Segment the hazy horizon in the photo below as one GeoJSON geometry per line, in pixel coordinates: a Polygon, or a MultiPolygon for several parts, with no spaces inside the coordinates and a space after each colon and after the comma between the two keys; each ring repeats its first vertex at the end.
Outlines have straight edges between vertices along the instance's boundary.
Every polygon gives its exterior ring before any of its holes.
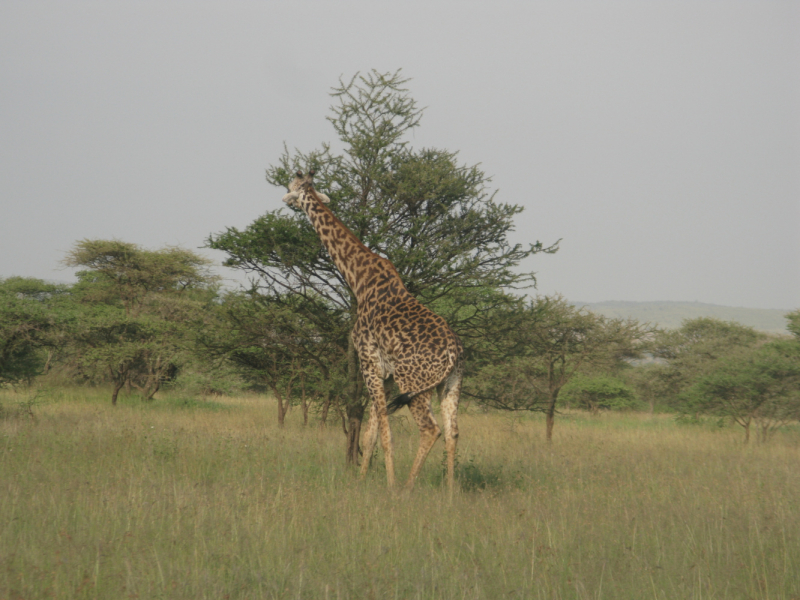
{"type": "MultiPolygon", "coordinates": [[[[498,201],[523,205],[512,240],[520,243],[563,240],[556,256],[537,256],[520,267],[537,272],[539,294],[560,294],[583,301],[694,301],[721,306],[791,310],[800,303],[800,3],[765,0],[761,2],[696,3],[587,2],[407,3],[389,6],[347,0],[333,5],[305,2],[200,4],[194,3],[11,2],[0,4],[0,278],[17,275],[69,282],[74,272],[57,264],[78,239],[119,239],[153,249],[171,245],[200,249],[208,235],[230,226],[242,228],[267,211],[280,208],[283,191],[265,184],[264,172],[286,146],[309,151],[336,140],[329,122],[330,88],[358,72],[403,70],[411,94],[426,111],[410,145],[456,150],[464,164],[477,164],[491,177],[498,201]]],[[[199,252],[220,264],[222,253],[204,249],[199,252]]]]}

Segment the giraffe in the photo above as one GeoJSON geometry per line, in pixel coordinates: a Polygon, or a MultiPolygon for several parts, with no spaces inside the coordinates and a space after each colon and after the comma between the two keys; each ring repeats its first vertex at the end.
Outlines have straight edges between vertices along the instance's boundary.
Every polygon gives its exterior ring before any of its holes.
{"type": "Polygon", "coordinates": [[[396,486],[392,440],[388,416],[403,406],[408,406],[420,432],[419,446],[405,488],[411,490],[431,448],[442,433],[431,410],[431,395],[436,388],[440,400],[447,456],[447,483],[451,495],[453,490],[456,447],[458,435],[457,410],[463,374],[463,349],[459,339],[442,318],[424,306],[408,292],[393,264],[370,250],[335,216],[327,205],[329,198],[314,189],[312,171],[305,175],[298,171],[282,201],[290,206],[304,211],[335,264],[356,297],[357,315],[351,334],[359,358],[362,375],[372,399],[368,422],[364,433],[363,458],[360,473],[362,479],[366,476],[378,434],[381,439],[389,489],[396,486]],[[392,377],[402,393],[387,405],[388,381],[392,377]]]}

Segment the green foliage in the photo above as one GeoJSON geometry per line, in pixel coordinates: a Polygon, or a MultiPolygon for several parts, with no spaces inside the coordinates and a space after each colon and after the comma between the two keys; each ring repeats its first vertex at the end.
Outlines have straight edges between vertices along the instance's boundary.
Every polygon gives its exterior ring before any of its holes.
{"type": "Polygon", "coordinates": [[[800,420],[800,342],[793,340],[777,340],[757,348],[745,348],[720,359],[683,393],[686,411],[728,417],[745,429],[746,441],[749,437],[751,423],[756,424],[761,439],[765,440],[776,430],[790,422],[800,420]]]}
{"type": "Polygon", "coordinates": [[[63,346],[64,340],[59,333],[61,328],[71,317],[69,309],[69,295],[66,286],[49,284],[39,279],[12,277],[0,281],[0,384],[29,381],[46,370],[54,353],[63,346]]]}
{"type": "Polygon", "coordinates": [[[205,353],[210,359],[223,360],[236,367],[242,377],[267,387],[279,401],[279,422],[283,420],[285,412],[292,403],[303,402],[310,398],[330,398],[342,393],[347,365],[342,347],[346,347],[346,330],[342,321],[341,311],[332,310],[326,311],[323,303],[316,303],[317,310],[313,311],[302,297],[271,297],[252,292],[228,293],[215,309],[213,321],[199,333],[198,340],[205,353]]]}
{"type": "Polygon", "coordinates": [[[608,319],[585,310],[576,308],[560,297],[538,297],[521,306],[512,306],[496,315],[498,321],[508,328],[484,354],[480,370],[466,381],[465,393],[475,396],[492,407],[508,410],[542,410],[552,414],[560,391],[573,377],[582,372],[613,371],[620,368],[623,360],[640,356],[643,342],[651,332],[635,322],[608,319]]]}
{"type": "Polygon", "coordinates": [[[578,375],[565,385],[559,398],[560,403],[579,406],[596,414],[602,409],[613,410],[627,410],[635,408],[637,404],[637,400],[635,392],[619,378],[606,375],[578,375]]]}
{"type": "Polygon", "coordinates": [[[188,250],[171,246],[155,251],[143,249],[137,245],[116,240],[83,240],[77,242],[62,263],[68,266],[86,269],[77,273],[80,282],[74,289],[86,301],[123,305],[127,314],[137,315],[143,308],[143,304],[157,294],[172,294],[195,290],[212,288],[218,279],[209,271],[210,261],[188,250]]]}
{"type": "Polygon", "coordinates": [[[648,405],[651,413],[655,412],[657,406],[661,409],[669,409],[663,400],[669,395],[669,387],[671,379],[671,371],[669,366],[660,362],[645,362],[634,367],[621,371],[620,375],[624,380],[635,392],[640,401],[648,405]]]}
{"type": "Polygon", "coordinates": [[[79,373],[89,381],[113,381],[112,403],[116,403],[117,395],[123,384],[137,388],[146,399],[151,399],[163,383],[174,377],[182,364],[190,362],[192,355],[190,351],[195,332],[202,328],[209,308],[216,296],[216,278],[208,269],[209,261],[187,250],[172,248],[154,251],[145,250],[135,245],[114,240],[81,240],[68,254],[64,264],[87,269],[78,273],[79,282],[72,291],[81,302],[83,313],[71,333],[74,362],[79,373]]]}
{"type": "Polygon", "coordinates": [[[685,396],[681,395],[692,386],[696,380],[710,371],[719,359],[758,345],[766,339],[765,335],[741,324],[706,318],[685,321],[680,330],[660,332],[653,341],[653,356],[667,363],[668,367],[660,371],[661,382],[658,387],[664,395],[664,402],[674,410],[685,410],[685,396]]]}
{"type": "Polygon", "coordinates": [[[697,359],[714,360],[725,354],[727,350],[733,347],[744,347],[751,346],[766,337],[762,334],[757,332],[752,328],[730,321],[725,321],[709,318],[700,318],[685,321],[680,329],[674,332],[665,332],[656,340],[655,349],[655,355],[670,360],[687,356],[697,359]]]}
{"type": "MultiPolygon", "coordinates": [[[[177,390],[190,397],[203,397],[223,395],[234,396],[251,387],[249,382],[235,366],[226,361],[209,360],[205,353],[194,345],[190,345],[185,361],[175,376],[169,383],[169,388],[177,390]]],[[[207,320],[203,327],[196,331],[192,332],[192,336],[198,338],[203,336],[208,328],[207,320]]]]}

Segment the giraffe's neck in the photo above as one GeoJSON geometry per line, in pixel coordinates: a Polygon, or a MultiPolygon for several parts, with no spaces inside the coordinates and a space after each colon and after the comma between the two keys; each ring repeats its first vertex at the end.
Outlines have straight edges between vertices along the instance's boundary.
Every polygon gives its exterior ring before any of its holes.
{"type": "Polygon", "coordinates": [[[361,275],[378,256],[364,245],[332,212],[326,205],[321,202],[313,191],[306,191],[302,196],[300,204],[318,235],[338,269],[346,279],[348,285],[355,295],[360,305],[366,293],[361,275]]]}

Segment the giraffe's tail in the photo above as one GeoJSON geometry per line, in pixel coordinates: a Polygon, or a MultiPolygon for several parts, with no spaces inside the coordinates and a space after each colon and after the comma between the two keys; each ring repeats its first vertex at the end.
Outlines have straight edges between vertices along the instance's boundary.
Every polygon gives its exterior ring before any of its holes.
{"type": "Polygon", "coordinates": [[[387,406],[387,414],[390,415],[397,411],[399,409],[410,404],[414,397],[418,395],[419,392],[415,393],[405,393],[398,396],[391,401],[387,406]]]}
{"type": "MultiPolygon", "coordinates": [[[[399,409],[410,404],[416,396],[417,396],[426,390],[421,390],[414,392],[407,392],[400,395],[393,399],[387,406],[387,414],[391,415],[399,409]]],[[[443,383],[445,388],[440,392],[440,399],[446,396],[454,385],[461,382],[462,370],[460,366],[457,369],[452,369],[446,377],[435,386],[425,389],[432,389],[443,383]]]]}

